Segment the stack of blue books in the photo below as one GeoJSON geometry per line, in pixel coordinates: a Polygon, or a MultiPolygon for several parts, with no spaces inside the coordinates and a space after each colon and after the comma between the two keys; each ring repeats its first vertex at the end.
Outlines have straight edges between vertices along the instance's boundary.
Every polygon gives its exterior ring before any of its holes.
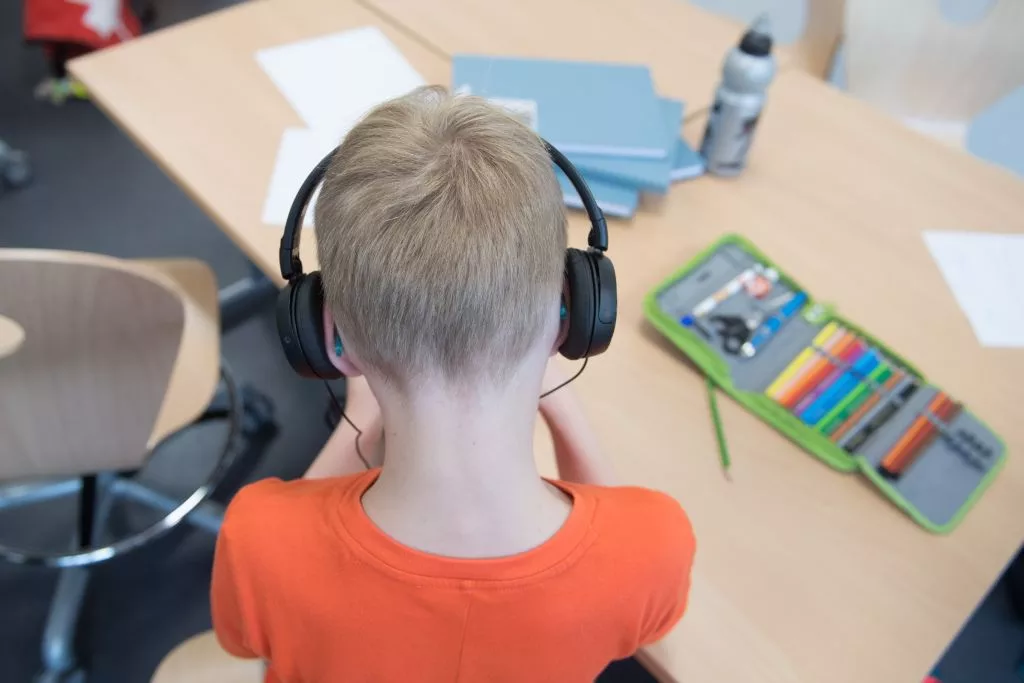
{"type": "MultiPolygon", "coordinates": [[[[632,217],[642,192],[664,194],[674,182],[703,175],[704,161],[680,136],[684,105],[681,101],[657,96],[648,67],[641,66],[468,55],[459,55],[453,59],[453,92],[480,96],[508,110],[566,155],[585,178],[599,205],[608,216],[632,217]]],[[[557,172],[567,207],[581,208],[580,200],[566,176],[557,172]]]]}

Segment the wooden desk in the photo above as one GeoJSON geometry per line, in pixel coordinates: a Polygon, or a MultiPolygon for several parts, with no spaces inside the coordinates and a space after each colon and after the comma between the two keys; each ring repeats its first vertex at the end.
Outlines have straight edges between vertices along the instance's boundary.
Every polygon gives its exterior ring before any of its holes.
{"type": "MultiPolygon", "coordinates": [[[[192,197],[269,277],[280,281],[277,252],[282,228],[263,224],[260,213],[284,128],[305,125],[257,64],[253,54],[258,49],[323,34],[370,25],[378,25],[429,83],[449,83],[450,64],[402,31],[384,23],[369,10],[348,0],[305,0],[301,2],[254,0],[73,61],[70,70],[87,85],[95,102],[192,197]]],[[[317,267],[312,238],[302,242],[302,260],[308,271],[317,267]]]]}
{"type": "MultiPolygon", "coordinates": [[[[386,18],[420,36],[442,54],[475,53],[511,55],[528,57],[648,64],[660,94],[685,100],[687,116],[711,105],[726,52],[740,41],[744,26],[680,0],[518,0],[501,2],[485,0],[357,0],[386,18]]],[[[793,64],[789,48],[775,48],[780,69],[793,64]]]]}
{"type": "MultiPolygon", "coordinates": [[[[1017,550],[1024,535],[1024,423],[1024,351],[980,348],[919,235],[926,228],[1024,233],[1024,183],[1012,175],[904,129],[900,123],[794,70],[774,84],[746,173],[737,179],[704,178],[675,188],[656,214],[641,213],[631,225],[612,225],[609,251],[618,268],[620,322],[610,352],[592,362],[576,387],[622,474],[630,481],[667,490],[685,505],[697,531],[698,549],[691,607],[681,625],[644,657],[668,681],[880,682],[921,681],[1017,550]],[[1006,439],[1011,454],[1004,469],[958,529],[946,537],[925,533],[859,477],[832,471],[726,399],[721,406],[734,464],[731,484],[721,474],[702,381],[642,319],[642,296],[700,249],[727,232],[743,232],[812,291],[907,355],[931,378],[975,409],[1006,439]]],[[[686,131],[691,142],[699,139],[704,122],[695,120],[686,131]]],[[[573,239],[582,240],[583,226],[577,219],[573,239]]]]}
{"type": "MultiPolygon", "coordinates": [[[[725,683],[915,682],[924,676],[1024,537],[1024,473],[1017,453],[961,527],[948,538],[922,531],[860,479],[830,470],[726,400],[721,409],[735,460],[732,484],[721,477],[702,382],[641,318],[641,297],[666,275],[722,233],[741,230],[812,289],[907,355],[955,395],[967,401],[1006,437],[1012,452],[1024,445],[1024,426],[1014,419],[1024,401],[1022,352],[980,349],[920,240],[922,228],[1024,231],[1024,184],[1005,173],[911,133],[880,114],[797,73],[786,73],[773,87],[748,172],[734,181],[706,178],[677,186],[659,205],[650,204],[631,223],[611,223],[611,251],[620,277],[620,324],[610,352],[594,361],[575,385],[626,481],[668,490],[686,505],[697,530],[699,547],[690,610],[680,627],[643,657],[666,680],[725,683]]],[[[259,0],[73,63],[99,103],[191,194],[268,274],[275,274],[279,229],[260,224],[260,210],[281,130],[300,121],[251,59],[255,48],[378,21],[368,10],[335,0],[275,3],[259,0]]],[[[428,80],[447,82],[448,63],[398,30],[384,30],[428,80]]],[[[585,222],[572,214],[572,244],[584,244],[585,222]]],[[[704,66],[709,91],[718,67],[704,66]]],[[[700,121],[687,130],[692,142],[699,138],[700,121]]],[[[314,264],[306,239],[304,259],[314,264]]]]}

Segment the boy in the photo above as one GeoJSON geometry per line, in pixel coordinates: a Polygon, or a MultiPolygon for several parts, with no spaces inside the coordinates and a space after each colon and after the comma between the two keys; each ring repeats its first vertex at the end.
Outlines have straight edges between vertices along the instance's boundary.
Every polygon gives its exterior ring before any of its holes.
{"type": "Polygon", "coordinates": [[[545,481],[537,474],[532,449],[534,424],[548,359],[558,348],[565,331],[562,302],[566,230],[561,194],[542,141],[529,129],[482,100],[427,88],[379,106],[349,133],[329,169],[316,206],[318,251],[325,291],[325,328],[335,364],[349,379],[363,374],[381,409],[378,422],[366,394],[351,397],[351,409],[369,430],[360,444],[363,453],[383,452],[383,466],[347,476],[295,482],[263,481],[241,490],[228,509],[216,552],[212,593],[214,625],[222,646],[231,653],[268,661],[267,681],[322,683],[361,681],[590,681],[608,664],[663,636],[683,614],[695,542],[687,519],[674,499],[646,489],[597,486],[610,483],[567,396],[558,392],[539,405],[553,432],[562,481],[545,481]]]}

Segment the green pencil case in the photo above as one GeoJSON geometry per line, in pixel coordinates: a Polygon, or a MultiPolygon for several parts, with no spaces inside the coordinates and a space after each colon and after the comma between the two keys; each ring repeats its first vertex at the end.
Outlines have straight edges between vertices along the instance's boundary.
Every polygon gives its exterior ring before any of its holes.
{"type": "Polygon", "coordinates": [[[720,239],[650,292],[643,303],[646,317],[724,391],[756,415],[828,465],[843,472],[861,472],[888,498],[926,529],[942,534],[953,529],[992,480],[1007,456],[1003,440],[966,407],[929,382],[909,361],[827,306],[817,303],[805,289],[741,236],[731,235],[720,239]]]}

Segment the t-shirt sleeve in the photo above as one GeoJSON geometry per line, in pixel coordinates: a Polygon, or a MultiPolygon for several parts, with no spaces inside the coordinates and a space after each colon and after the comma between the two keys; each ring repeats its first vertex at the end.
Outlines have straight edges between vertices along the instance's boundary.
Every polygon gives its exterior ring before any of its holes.
{"type": "Polygon", "coordinates": [[[696,546],[693,529],[687,516],[677,501],[668,496],[658,494],[659,502],[650,517],[648,540],[653,544],[653,554],[655,561],[651,563],[648,601],[643,620],[640,636],[640,647],[660,640],[676,625],[686,610],[691,579],[691,572],[696,546]]]}
{"type": "Polygon", "coordinates": [[[247,538],[247,528],[251,528],[252,498],[259,495],[250,486],[240,491],[229,505],[216,544],[211,589],[211,607],[213,626],[220,645],[227,652],[238,657],[253,658],[261,656],[254,647],[257,628],[252,601],[251,578],[246,571],[245,550],[246,546],[252,539],[247,538]]]}

